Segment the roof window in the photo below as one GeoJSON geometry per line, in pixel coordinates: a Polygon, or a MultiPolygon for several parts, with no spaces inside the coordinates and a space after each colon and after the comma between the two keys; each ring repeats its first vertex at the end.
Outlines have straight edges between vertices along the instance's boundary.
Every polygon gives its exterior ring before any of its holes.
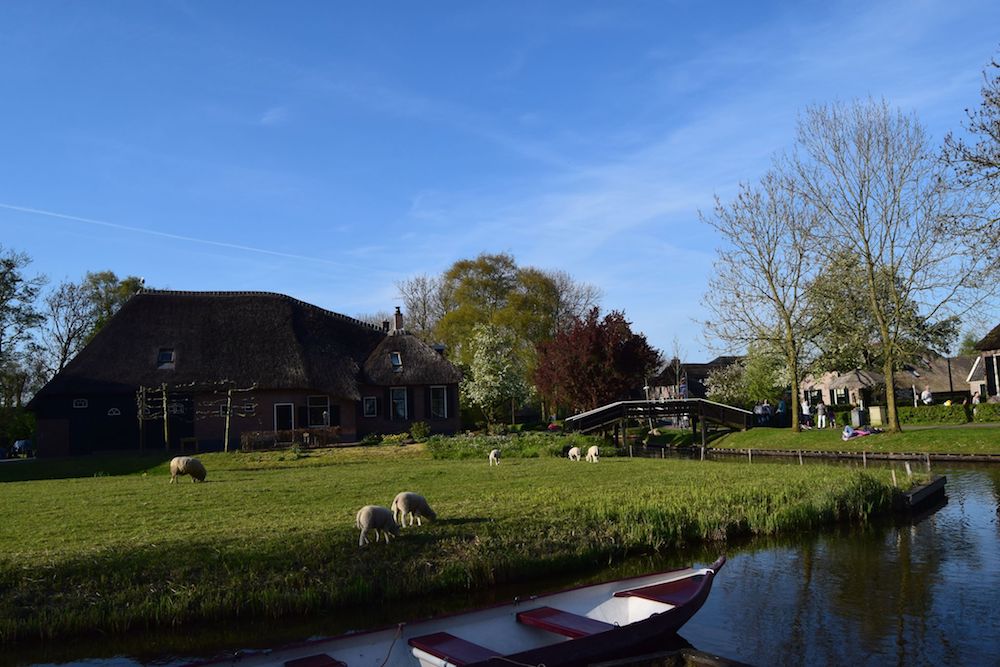
{"type": "Polygon", "coordinates": [[[389,354],[392,367],[394,372],[398,372],[402,371],[402,364],[401,353],[397,351],[394,351],[389,354]]]}
{"type": "Polygon", "coordinates": [[[173,348],[160,348],[157,355],[157,368],[162,369],[169,369],[174,368],[175,358],[173,348]]]}

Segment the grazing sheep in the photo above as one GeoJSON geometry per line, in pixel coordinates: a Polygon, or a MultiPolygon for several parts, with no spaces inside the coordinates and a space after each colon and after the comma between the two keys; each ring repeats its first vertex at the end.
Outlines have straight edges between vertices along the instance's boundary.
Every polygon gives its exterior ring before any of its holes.
{"type": "Polygon", "coordinates": [[[370,530],[374,530],[376,538],[379,542],[380,534],[385,536],[385,540],[388,544],[391,535],[399,536],[399,529],[390,510],[381,506],[367,505],[359,510],[356,516],[356,527],[360,529],[359,547],[367,544],[366,533],[370,530]]]}
{"type": "Polygon", "coordinates": [[[499,449],[493,449],[489,454],[489,466],[495,465],[499,465],[501,453],[499,449]]]}
{"type": "Polygon", "coordinates": [[[172,458],[170,465],[170,470],[171,476],[170,483],[174,483],[178,475],[190,475],[193,481],[204,482],[207,473],[203,464],[196,458],[184,456],[172,458]]]}
{"type": "Polygon", "coordinates": [[[569,450],[568,455],[569,460],[574,461],[581,461],[581,451],[579,447],[575,446],[569,450]]]}
{"type": "Polygon", "coordinates": [[[394,499],[391,506],[391,510],[394,518],[401,528],[404,527],[406,515],[409,514],[409,524],[411,527],[415,516],[419,527],[421,524],[421,516],[432,520],[436,520],[436,513],[432,510],[424,497],[413,492],[400,492],[394,499]]]}
{"type": "Polygon", "coordinates": [[[598,446],[594,445],[588,448],[586,456],[586,461],[595,463],[598,462],[599,452],[598,446]]]}

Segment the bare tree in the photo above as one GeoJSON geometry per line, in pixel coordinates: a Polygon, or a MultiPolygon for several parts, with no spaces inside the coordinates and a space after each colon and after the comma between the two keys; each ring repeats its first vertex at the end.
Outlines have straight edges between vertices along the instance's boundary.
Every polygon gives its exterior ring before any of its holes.
{"type": "Polygon", "coordinates": [[[959,184],[985,197],[984,214],[975,219],[980,234],[996,236],[1000,233],[1000,212],[997,207],[1000,202],[1000,62],[994,60],[983,74],[982,101],[978,109],[966,111],[968,117],[964,127],[969,136],[965,138],[949,133],[945,139],[943,155],[946,162],[954,171],[959,184]]]}
{"type": "Polygon", "coordinates": [[[997,239],[984,240],[968,233],[961,223],[972,218],[974,201],[953,188],[943,165],[934,157],[920,123],[912,116],[891,110],[885,102],[868,101],[841,105],[819,106],[807,110],[799,122],[797,155],[791,160],[797,191],[815,207],[823,222],[819,247],[830,253],[843,253],[853,258],[864,289],[857,297],[856,308],[866,309],[875,321],[886,385],[889,430],[900,430],[891,377],[902,359],[913,352],[907,346],[924,331],[937,331],[938,324],[960,313],[983,298],[981,275],[989,268],[989,253],[972,250],[978,240],[996,247],[997,239]]]}
{"type": "Polygon", "coordinates": [[[403,310],[406,314],[408,329],[424,339],[429,339],[435,327],[446,312],[442,291],[441,278],[423,274],[404,280],[397,281],[396,286],[403,303],[403,310]]]}
{"type": "Polygon", "coordinates": [[[52,374],[61,371],[66,364],[86,342],[95,324],[95,315],[92,303],[86,290],[78,283],[66,281],[56,287],[45,299],[47,324],[44,339],[52,374]]]}
{"type": "Polygon", "coordinates": [[[602,296],[602,291],[597,287],[591,284],[577,281],[567,272],[560,270],[544,271],[545,276],[552,282],[556,296],[556,310],[554,320],[556,324],[556,331],[565,331],[572,325],[575,320],[583,319],[591,309],[598,306],[602,296]]]}
{"type": "Polygon", "coordinates": [[[791,187],[788,179],[776,170],[766,173],[757,186],[742,185],[734,200],[727,205],[717,198],[714,214],[702,218],[722,235],[728,246],[718,250],[718,257],[705,299],[714,319],[705,324],[708,332],[733,347],[763,347],[779,353],[787,366],[793,398],[790,408],[792,429],[798,431],[800,427],[795,401],[798,395],[802,355],[808,329],[806,289],[815,265],[809,261],[811,247],[810,234],[815,222],[815,211],[791,187]]]}

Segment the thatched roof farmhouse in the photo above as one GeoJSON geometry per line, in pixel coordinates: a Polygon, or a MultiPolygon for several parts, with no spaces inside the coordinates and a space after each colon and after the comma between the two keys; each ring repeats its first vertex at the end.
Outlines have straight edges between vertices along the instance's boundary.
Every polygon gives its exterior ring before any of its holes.
{"type": "Polygon", "coordinates": [[[36,395],[29,406],[38,416],[38,454],[43,457],[96,451],[164,447],[164,430],[155,419],[144,420],[141,441],[137,402],[142,387],[149,393],[144,413],[156,415],[162,390],[167,390],[169,446],[195,442],[199,448],[222,448],[227,388],[235,388],[229,444],[238,443],[242,432],[286,432],[314,428],[339,427],[340,439],[351,441],[368,434],[408,431],[414,421],[426,421],[434,431],[450,432],[458,429],[458,370],[438,351],[404,330],[398,308],[392,325],[375,326],[283,295],[259,292],[181,292],[145,290],[134,295],[85,348],[36,395]]]}

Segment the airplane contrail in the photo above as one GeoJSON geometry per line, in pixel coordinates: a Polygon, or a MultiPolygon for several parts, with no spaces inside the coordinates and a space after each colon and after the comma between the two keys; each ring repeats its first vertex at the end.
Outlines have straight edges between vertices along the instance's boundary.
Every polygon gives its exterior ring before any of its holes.
{"type": "Polygon", "coordinates": [[[304,260],[332,265],[338,265],[342,264],[325,259],[259,248],[250,246],[174,234],[71,215],[32,208],[0,203],[0,208],[25,213],[79,222],[153,236],[257,253],[287,258],[304,260]]]}

